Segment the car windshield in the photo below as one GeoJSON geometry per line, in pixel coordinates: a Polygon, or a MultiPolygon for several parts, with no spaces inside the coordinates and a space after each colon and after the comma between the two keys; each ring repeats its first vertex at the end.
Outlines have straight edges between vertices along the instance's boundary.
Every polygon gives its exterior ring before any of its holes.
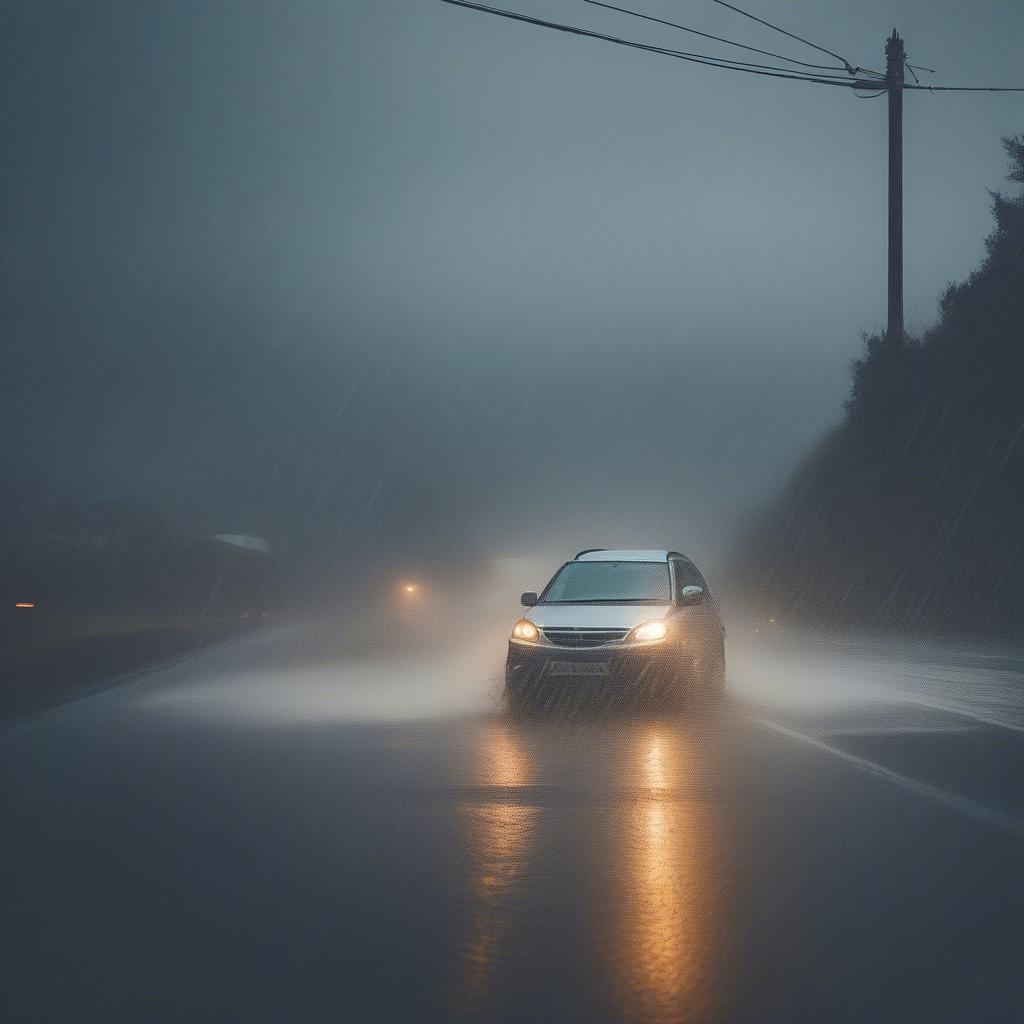
{"type": "Polygon", "coordinates": [[[622,562],[600,561],[586,562],[574,561],[564,565],[548,585],[541,599],[545,603],[640,603],[663,604],[672,600],[667,564],[662,562],[622,562]]]}

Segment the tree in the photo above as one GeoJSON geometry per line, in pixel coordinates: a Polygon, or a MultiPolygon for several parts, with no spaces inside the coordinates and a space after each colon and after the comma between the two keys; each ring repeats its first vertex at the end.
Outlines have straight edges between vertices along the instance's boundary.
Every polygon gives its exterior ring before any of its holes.
{"type": "MultiPolygon", "coordinates": [[[[1024,629],[1024,422],[1024,192],[992,194],[994,225],[981,266],[964,282],[947,285],[939,301],[937,322],[920,340],[893,347],[877,336],[865,337],[864,355],[851,364],[851,389],[842,426],[821,442],[773,504],[752,524],[742,546],[741,565],[761,578],[761,597],[786,613],[865,624],[956,627],[1003,633],[1024,629]]],[[[1024,184],[1024,134],[1002,140],[1010,161],[1009,181],[1024,184]]]]}

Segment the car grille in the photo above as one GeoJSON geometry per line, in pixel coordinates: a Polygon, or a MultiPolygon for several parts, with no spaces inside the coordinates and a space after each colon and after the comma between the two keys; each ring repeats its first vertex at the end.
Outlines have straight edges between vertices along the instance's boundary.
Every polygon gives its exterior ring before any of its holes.
{"type": "Polygon", "coordinates": [[[546,639],[554,645],[568,647],[596,647],[623,640],[628,633],[629,629],[596,629],[574,628],[545,628],[543,632],[546,639]]]}

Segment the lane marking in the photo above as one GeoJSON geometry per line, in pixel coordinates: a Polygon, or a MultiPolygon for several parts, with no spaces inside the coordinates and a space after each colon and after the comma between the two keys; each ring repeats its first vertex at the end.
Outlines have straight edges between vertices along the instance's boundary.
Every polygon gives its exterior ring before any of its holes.
{"type": "Polygon", "coordinates": [[[756,716],[752,720],[766,729],[829,754],[869,774],[882,779],[925,798],[943,804],[978,820],[1024,838],[1024,821],[965,797],[942,790],[929,784],[898,773],[888,768],[765,718],[756,716]]]}
{"type": "Polygon", "coordinates": [[[1003,721],[977,713],[962,707],[947,705],[920,700],[909,696],[904,703],[927,709],[945,712],[964,717],[982,724],[1007,730],[1024,733],[1024,726],[1013,722],[1003,721]]]}

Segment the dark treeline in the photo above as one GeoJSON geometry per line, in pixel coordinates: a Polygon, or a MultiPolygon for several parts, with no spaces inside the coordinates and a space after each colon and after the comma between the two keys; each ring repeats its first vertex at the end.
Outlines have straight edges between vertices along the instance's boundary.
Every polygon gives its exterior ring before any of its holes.
{"type": "MultiPolygon", "coordinates": [[[[921,339],[894,346],[878,335],[866,339],[864,356],[853,362],[851,391],[843,422],[819,443],[773,504],[745,531],[739,563],[746,582],[753,578],[762,606],[783,617],[855,626],[936,629],[1019,636],[1024,632],[1024,229],[1024,189],[1013,194],[993,193],[994,230],[986,240],[987,254],[980,267],[963,283],[949,285],[940,299],[938,322],[921,339]]],[[[1024,135],[1003,140],[1011,161],[1010,181],[1024,184],[1024,135]]]]}

